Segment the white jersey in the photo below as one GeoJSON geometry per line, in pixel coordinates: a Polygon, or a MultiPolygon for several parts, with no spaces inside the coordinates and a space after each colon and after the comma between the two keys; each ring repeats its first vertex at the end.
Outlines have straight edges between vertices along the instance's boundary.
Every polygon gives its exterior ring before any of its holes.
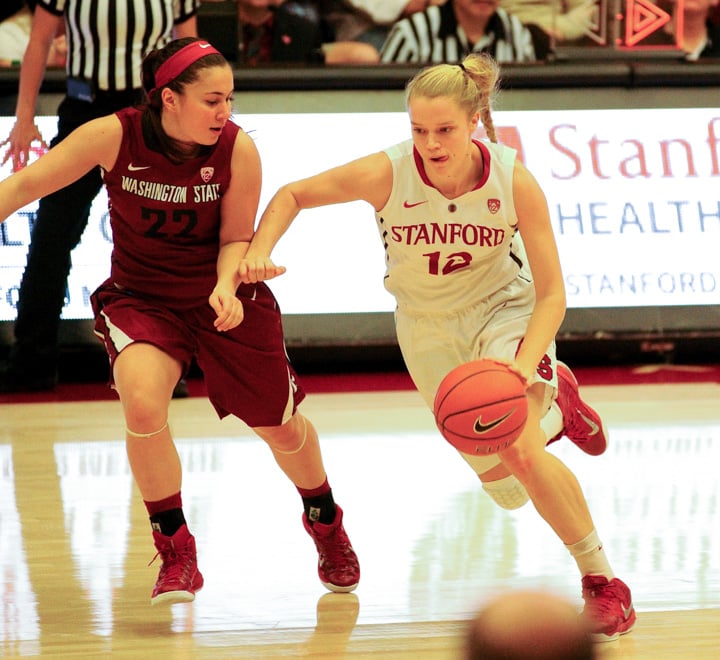
{"type": "Polygon", "coordinates": [[[420,157],[414,151],[412,139],[384,150],[393,162],[393,188],[387,203],[375,216],[386,251],[386,266],[385,287],[396,299],[400,307],[422,312],[447,312],[463,309],[497,292],[514,280],[524,267],[530,280],[526,256],[518,234],[512,184],[516,153],[514,149],[489,142],[476,142],[484,161],[483,178],[472,191],[451,200],[442,195],[428,180],[420,157]]]}

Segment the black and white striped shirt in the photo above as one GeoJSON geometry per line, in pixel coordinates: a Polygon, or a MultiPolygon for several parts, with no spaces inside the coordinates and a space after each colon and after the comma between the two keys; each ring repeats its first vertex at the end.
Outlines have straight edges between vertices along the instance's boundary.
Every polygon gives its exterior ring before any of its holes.
{"type": "Polygon", "coordinates": [[[498,63],[515,63],[541,61],[550,53],[550,37],[537,25],[525,24],[499,7],[488,23],[485,33],[476,43],[472,44],[455,16],[452,0],[448,0],[444,5],[428,7],[425,11],[412,14],[394,24],[381,50],[381,61],[385,63],[427,63],[458,62],[470,52],[484,52],[490,54],[498,63]]]}
{"type": "Polygon", "coordinates": [[[38,0],[37,5],[58,16],[64,15],[68,50],[67,55],[67,76],[91,81],[96,89],[113,92],[141,88],[140,76],[142,58],[149,50],[166,45],[172,38],[173,26],[184,22],[197,13],[200,0],[38,0]]]}

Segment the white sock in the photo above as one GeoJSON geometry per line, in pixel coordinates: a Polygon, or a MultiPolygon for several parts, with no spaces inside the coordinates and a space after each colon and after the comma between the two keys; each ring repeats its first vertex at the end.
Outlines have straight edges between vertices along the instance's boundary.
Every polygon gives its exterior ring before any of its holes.
{"type": "Polygon", "coordinates": [[[553,401],[548,410],[542,418],[540,422],[541,427],[545,434],[547,443],[551,440],[563,430],[564,422],[562,413],[556,401],[553,401]]]}
{"type": "Polygon", "coordinates": [[[577,543],[570,545],[566,545],[566,547],[575,560],[582,576],[591,575],[601,575],[606,577],[608,581],[612,580],[615,576],[610,566],[597,532],[594,528],[589,535],[577,543]]]}

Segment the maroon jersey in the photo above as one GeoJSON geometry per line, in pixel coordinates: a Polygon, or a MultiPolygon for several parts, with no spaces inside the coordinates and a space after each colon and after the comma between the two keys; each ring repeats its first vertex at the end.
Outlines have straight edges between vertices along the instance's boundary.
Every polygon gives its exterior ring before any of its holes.
{"type": "Polygon", "coordinates": [[[168,307],[177,309],[193,307],[207,302],[217,280],[216,262],[219,250],[220,204],[231,178],[231,155],[239,127],[231,121],[227,122],[219,139],[208,154],[178,165],[159,152],[150,150],[143,139],[140,109],[128,108],[116,113],[123,127],[123,137],[115,166],[103,175],[108,194],[113,243],[110,279],[116,286],[143,297],[154,299],[168,307]]]}

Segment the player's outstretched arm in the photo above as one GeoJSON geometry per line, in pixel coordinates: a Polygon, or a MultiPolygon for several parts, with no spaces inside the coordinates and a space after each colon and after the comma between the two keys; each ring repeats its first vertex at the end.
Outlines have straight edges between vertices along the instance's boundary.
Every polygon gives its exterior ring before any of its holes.
{"type": "Polygon", "coordinates": [[[376,209],[382,208],[389,197],[392,186],[392,166],[386,154],[379,152],[356,160],[305,179],[290,183],[280,188],[270,201],[262,215],[252,241],[245,257],[239,264],[238,273],[243,282],[250,283],[272,278],[285,273],[285,267],[275,265],[270,256],[274,247],[301,210],[360,200],[367,201],[376,209]]]}
{"type": "Polygon", "coordinates": [[[122,130],[119,120],[113,114],[87,123],[75,130],[72,134],[33,163],[12,174],[0,182],[0,222],[22,207],[53,192],[65,187],[99,165],[107,170],[113,166],[118,153],[122,130]]]}
{"type": "Polygon", "coordinates": [[[530,381],[548,346],[555,338],[564,317],[566,307],[564,283],[546,198],[534,176],[520,163],[516,163],[513,185],[513,193],[519,228],[532,273],[536,297],[535,305],[521,346],[516,357],[515,367],[530,381]]]}

